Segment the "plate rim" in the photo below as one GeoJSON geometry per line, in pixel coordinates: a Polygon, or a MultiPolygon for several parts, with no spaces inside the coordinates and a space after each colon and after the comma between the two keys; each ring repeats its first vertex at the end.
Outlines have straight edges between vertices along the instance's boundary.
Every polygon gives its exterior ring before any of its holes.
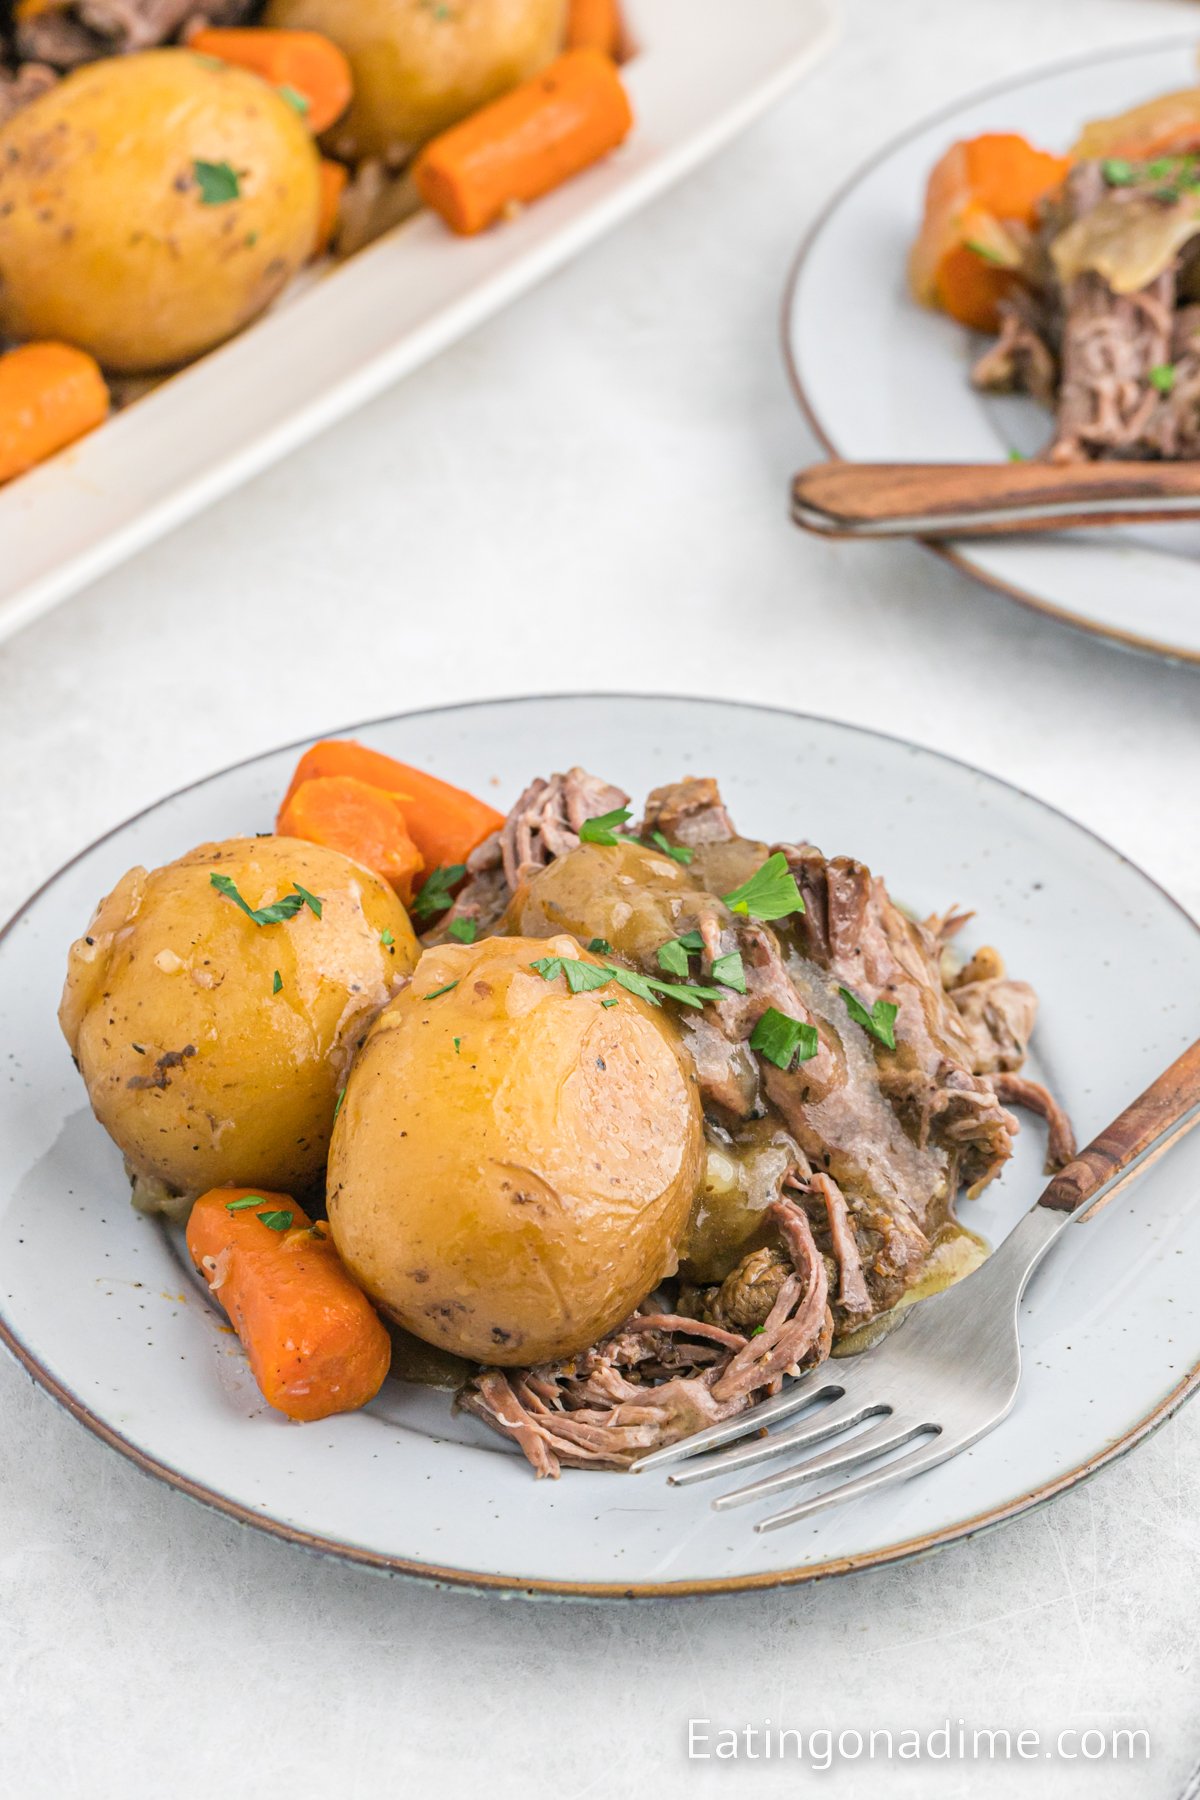
{"type": "MultiPolygon", "coordinates": [[[[794,256],[784,284],[779,317],[780,342],[788,382],[794,398],[819,444],[831,458],[841,457],[837,445],[823,423],[807,391],[794,352],[790,324],[803,271],[829,221],[865,179],[911,141],[966,108],[1017,89],[1028,82],[1126,58],[1135,53],[1149,54],[1197,46],[1195,30],[1080,54],[1040,64],[1017,75],[974,88],[895,134],[853,170],[825,203],[805,233],[794,256]]],[[[981,567],[966,549],[916,536],[909,540],[986,588],[1064,625],[1120,647],[1185,665],[1200,666],[1200,653],[1087,619],[981,567]]]]}
{"type": "MultiPolygon", "coordinates": [[[[170,1467],[123,1436],[49,1371],[8,1322],[0,1308],[0,1345],[47,1395],[103,1444],[123,1456],[144,1474],[214,1512],[304,1551],[380,1574],[483,1595],[495,1593],[533,1599],[613,1600],[678,1599],[801,1586],[809,1582],[905,1563],[967,1540],[1042,1506],[1130,1452],[1168,1420],[1200,1386],[1200,1359],[1151,1410],[1098,1452],[1039,1486],[958,1522],[879,1549],[794,1567],[748,1574],[662,1582],[571,1581],[549,1578],[527,1578],[452,1567],[384,1553],[315,1534],[263,1515],[170,1467]]],[[[769,714],[825,726],[929,755],[999,786],[1084,834],[1147,883],[1200,936],[1200,921],[1161,883],[1106,838],[1059,807],[1000,775],[916,740],[843,719],[775,704],[689,693],[636,693],[600,689],[487,696],[391,712],[331,728],[324,736],[359,734],[400,720],[471,711],[489,707],[577,701],[681,702],[753,714],[769,714]]],[[[0,927],[0,946],[50,888],[80,861],[141,819],[194,790],[271,757],[318,741],[310,734],[254,753],[177,787],[124,818],[82,847],[41,882],[0,927]]]]}

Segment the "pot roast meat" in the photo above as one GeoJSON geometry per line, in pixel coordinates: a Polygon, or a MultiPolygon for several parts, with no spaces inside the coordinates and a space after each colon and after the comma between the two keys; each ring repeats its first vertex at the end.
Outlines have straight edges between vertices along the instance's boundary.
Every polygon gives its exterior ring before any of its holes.
{"type": "Polygon", "coordinates": [[[17,51],[23,59],[48,64],[61,71],[108,55],[133,53],[169,43],[201,12],[206,24],[224,26],[244,24],[256,9],[257,0],[210,0],[200,8],[194,0],[68,0],[17,19],[17,51]]]}
{"type": "Polygon", "coordinates": [[[1053,1174],[1066,1167],[1076,1156],[1076,1140],[1069,1118],[1059,1103],[1043,1084],[1010,1072],[1000,1072],[989,1077],[990,1083],[1002,1102],[1035,1112],[1045,1120],[1048,1130],[1045,1173],[1053,1174]]]}
{"type": "Polygon", "coordinates": [[[517,802],[500,831],[500,846],[505,874],[510,890],[515,891],[520,882],[558,856],[579,846],[579,829],[586,820],[626,807],[629,795],[576,766],[564,774],[555,774],[547,781],[536,777],[517,802]]]}
{"type": "Polygon", "coordinates": [[[10,74],[0,67],[0,127],[24,106],[55,85],[58,78],[56,72],[44,64],[27,61],[10,74]]]}
{"type": "Polygon", "coordinates": [[[646,837],[659,830],[672,844],[692,848],[702,844],[731,841],[736,835],[722,800],[716,781],[710,778],[689,778],[657,788],[648,797],[640,834],[646,837]]]}
{"type": "Polygon", "coordinates": [[[566,1363],[522,1371],[483,1370],[462,1388],[456,1404],[517,1443],[539,1476],[557,1477],[563,1466],[624,1469],[640,1457],[730,1417],[777,1390],[783,1376],[824,1360],[833,1339],[826,1270],[803,1210],[785,1200],[771,1207],[790,1264],[762,1326],[752,1337],[677,1315],[637,1315],[604,1341],[566,1363]]]}

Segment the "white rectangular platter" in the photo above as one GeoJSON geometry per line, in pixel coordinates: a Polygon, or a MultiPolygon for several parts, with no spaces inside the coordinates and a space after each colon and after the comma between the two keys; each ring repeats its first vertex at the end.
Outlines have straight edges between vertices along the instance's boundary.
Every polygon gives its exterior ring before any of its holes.
{"type": "Polygon", "coordinates": [[[331,266],[235,340],[158,386],[77,446],[0,490],[0,639],[6,636],[369,399],[469,330],[677,180],[751,122],[816,62],[833,40],[833,0],[636,0],[628,9],[637,55],[623,69],[636,114],[635,130],[620,152],[501,227],[470,240],[455,239],[433,215],[420,214],[341,266],[331,266]]]}

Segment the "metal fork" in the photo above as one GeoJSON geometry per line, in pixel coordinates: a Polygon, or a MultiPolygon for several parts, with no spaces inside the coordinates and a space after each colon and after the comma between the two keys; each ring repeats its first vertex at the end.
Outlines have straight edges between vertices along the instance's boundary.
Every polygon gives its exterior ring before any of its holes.
{"type": "Polygon", "coordinates": [[[1090,1218],[1200,1121],[1200,1043],[1199,1039],[1051,1182],[1025,1217],[980,1268],[947,1290],[913,1305],[883,1342],[857,1358],[825,1363],[764,1403],[634,1463],[635,1474],[686,1461],[692,1464],[667,1478],[677,1487],[723,1476],[787,1455],[788,1466],[716,1498],[712,1505],[721,1510],[773,1497],[801,1484],[835,1476],[886,1456],[879,1466],[757,1522],[756,1532],[776,1531],[831,1505],[854,1499],[930,1469],[978,1441],[1008,1416],[1021,1381],[1018,1305],[1033,1270],[1069,1223],[1090,1218]],[[865,1426],[857,1434],[798,1462],[793,1459],[832,1437],[865,1426]],[[801,1412],[806,1415],[785,1428],[766,1431],[801,1412]]]}

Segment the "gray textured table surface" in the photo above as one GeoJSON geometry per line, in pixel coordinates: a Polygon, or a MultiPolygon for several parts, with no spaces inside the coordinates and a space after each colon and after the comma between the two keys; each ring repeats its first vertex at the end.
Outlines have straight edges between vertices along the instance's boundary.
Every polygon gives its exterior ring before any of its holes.
{"type": "MultiPolygon", "coordinates": [[[[1000,772],[1088,822],[1200,911],[1196,776],[1200,760],[1200,674],[1120,653],[994,597],[910,547],[836,547],[802,539],[784,521],[785,477],[810,451],[783,379],[775,331],[780,288],[795,243],[834,184],[886,137],[969,88],[1080,49],[1200,29],[1200,6],[1185,0],[848,0],[842,45],[813,79],[714,165],[475,336],[339,428],[0,649],[0,914],[83,842],[172,787],[274,743],[416,703],[585,685],[730,693],[884,726],[1000,772]]],[[[509,1797],[798,1791],[820,1779],[785,1766],[687,1762],[686,1719],[927,1730],[943,1721],[1051,1729],[1145,1725],[1154,1755],[1141,1766],[1041,1760],[971,1768],[900,1762],[830,1773],[838,1793],[1175,1796],[1200,1745],[1195,1621],[1200,1583],[1200,1406],[1087,1487],[987,1538],[920,1564],[798,1593],[631,1609],[486,1601],[387,1582],[286,1551],[159,1489],[87,1436],[0,1361],[0,1793],[16,1798],[443,1793],[509,1797]]]]}

